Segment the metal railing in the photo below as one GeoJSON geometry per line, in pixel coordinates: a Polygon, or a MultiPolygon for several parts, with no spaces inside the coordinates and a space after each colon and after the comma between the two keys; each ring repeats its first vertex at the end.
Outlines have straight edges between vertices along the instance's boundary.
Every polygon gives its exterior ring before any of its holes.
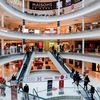
{"type": "Polygon", "coordinates": [[[12,87],[13,86],[5,85],[0,84],[0,88],[1,92],[0,94],[0,98],[2,98],[2,100],[9,100],[7,99],[11,100],[12,96],[14,95],[18,96],[17,97],[16,96],[17,100],[22,100],[20,99],[27,100],[28,97],[28,100],[48,100],[44,98],[39,96],[35,89],[34,90],[36,94],[36,95],[29,93],[27,93],[21,90],[18,91],[18,90],[15,92],[16,91],[11,89],[12,87]],[[11,94],[10,95],[10,93],[11,93],[11,94]],[[12,94],[13,93],[15,94],[12,94]],[[25,98],[25,96],[26,96],[26,97],[25,98]]]}

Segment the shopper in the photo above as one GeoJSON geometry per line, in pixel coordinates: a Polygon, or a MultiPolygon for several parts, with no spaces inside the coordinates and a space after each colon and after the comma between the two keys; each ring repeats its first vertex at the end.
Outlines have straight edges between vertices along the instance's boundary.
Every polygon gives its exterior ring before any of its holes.
{"type": "Polygon", "coordinates": [[[24,95],[25,99],[26,100],[28,99],[29,100],[29,95],[28,97],[29,89],[29,87],[26,83],[23,90],[24,91],[24,95]]]}
{"type": "Polygon", "coordinates": [[[54,45],[53,44],[52,49],[53,54],[55,49],[54,45]]]}
{"type": "Polygon", "coordinates": [[[34,46],[32,46],[32,53],[34,50],[34,46]]]}
{"type": "Polygon", "coordinates": [[[78,88],[79,84],[79,83],[81,79],[79,73],[80,72],[76,72],[76,84],[78,88]]]}
{"type": "Polygon", "coordinates": [[[56,49],[54,49],[54,55],[58,54],[57,53],[56,49]]]}
{"type": "Polygon", "coordinates": [[[84,89],[88,90],[87,89],[87,86],[90,81],[89,77],[88,76],[87,74],[84,79],[84,89]]]}
{"type": "Polygon", "coordinates": [[[27,51],[26,54],[29,59],[30,53],[30,51],[27,51]]]}
{"type": "Polygon", "coordinates": [[[71,77],[73,77],[75,70],[76,69],[72,68],[71,73],[71,77]]]}
{"type": "Polygon", "coordinates": [[[6,83],[6,81],[3,77],[2,79],[1,88],[1,94],[2,96],[6,96],[5,90],[6,86],[5,87],[6,83]]]}
{"type": "Polygon", "coordinates": [[[18,84],[19,88],[18,87],[18,91],[19,93],[20,89],[23,90],[23,84],[21,79],[20,82],[18,84]]]}
{"type": "Polygon", "coordinates": [[[14,81],[16,80],[16,77],[13,73],[12,78],[11,80],[14,81]]]}
{"type": "Polygon", "coordinates": [[[69,33],[73,32],[72,31],[72,27],[70,25],[69,27],[69,33]]]}
{"type": "Polygon", "coordinates": [[[61,50],[63,53],[64,51],[64,45],[63,43],[61,50]]]}
{"type": "Polygon", "coordinates": [[[76,74],[75,72],[73,76],[73,80],[72,84],[76,82],[76,77],[77,73],[76,75],[77,71],[76,70],[76,74]]]}
{"type": "Polygon", "coordinates": [[[91,85],[90,91],[91,95],[91,100],[94,100],[93,96],[95,92],[95,88],[91,85]]]}

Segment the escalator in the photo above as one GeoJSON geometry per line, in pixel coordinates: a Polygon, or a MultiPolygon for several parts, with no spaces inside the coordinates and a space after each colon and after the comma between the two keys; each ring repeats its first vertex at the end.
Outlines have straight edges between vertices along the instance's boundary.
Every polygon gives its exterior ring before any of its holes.
{"type": "Polygon", "coordinates": [[[28,52],[30,53],[27,55],[25,55],[22,66],[19,72],[19,76],[18,74],[17,78],[18,83],[21,79],[22,81],[27,70],[28,66],[31,61],[32,52],[28,52]]]}
{"type": "MultiPolygon", "coordinates": [[[[88,88],[90,88],[86,91],[84,88],[84,79],[82,79],[82,80],[78,87],[76,88],[78,88],[77,92],[85,98],[85,100],[91,100],[91,96],[90,89],[91,85],[89,84],[88,83],[88,88]]],[[[100,96],[99,92],[95,89],[94,98],[93,96],[94,100],[100,100],[100,96]]],[[[73,76],[71,72],[70,73],[70,77],[73,78],[73,76]]],[[[69,68],[69,64],[67,62],[65,66],[68,66],[69,68]]],[[[60,55],[62,55],[61,53],[60,55]]],[[[61,58],[61,57],[60,56],[60,58],[61,58]]],[[[63,59],[63,58],[62,57],[62,59],[63,59]]]]}
{"type": "Polygon", "coordinates": [[[69,74],[70,74],[70,70],[66,67],[68,66],[65,66],[65,65],[62,58],[61,57],[57,55],[52,52],[48,52],[49,54],[50,59],[51,59],[61,74],[66,74],[64,75],[69,74]]]}

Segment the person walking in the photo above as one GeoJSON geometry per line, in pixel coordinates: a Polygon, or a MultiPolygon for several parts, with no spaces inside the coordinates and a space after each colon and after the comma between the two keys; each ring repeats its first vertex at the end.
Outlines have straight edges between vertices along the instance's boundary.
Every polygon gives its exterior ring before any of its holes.
{"type": "Polygon", "coordinates": [[[79,83],[81,79],[79,73],[80,72],[76,72],[76,84],[78,88],[79,84],[79,83]]]}
{"type": "Polygon", "coordinates": [[[23,84],[21,79],[20,82],[18,83],[19,89],[18,87],[18,92],[19,92],[21,88],[23,91],[23,84]]]}
{"type": "Polygon", "coordinates": [[[88,90],[87,89],[87,86],[90,81],[89,77],[88,76],[87,74],[84,79],[84,89],[88,90]]]}
{"type": "Polygon", "coordinates": [[[91,96],[91,100],[94,100],[93,96],[95,92],[95,87],[93,87],[92,84],[90,90],[91,96]]]}
{"type": "Polygon", "coordinates": [[[23,90],[24,91],[24,95],[25,99],[26,100],[28,99],[29,100],[29,95],[28,97],[29,89],[29,87],[26,83],[23,90]]]}
{"type": "Polygon", "coordinates": [[[76,82],[76,80],[77,70],[73,75],[73,80],[72,84],[76,82]]]}
{"type": "Polygon", "coordinates": [[[53,54],[55,49],[54,45],[53,44],[52,49],[53,54]]]}
{"type": "Polygon", "coordinates": [[[72,68],[70,76],[73,78],[75,70],[76,69],[72,68]]]}
{"type": "Polygon", "coordinates": [[[72,31],[72,27],[70,25],[69,27],[69,33],[73,32],[72,31]]]}
{"type": "Polygon", "coordinates": [[[1,90],[1,94],[2,96],[6,96],[5,90],[6,86],[5,87],[6,83],[6,81],[3,77],[2,79],[1,90]]]}

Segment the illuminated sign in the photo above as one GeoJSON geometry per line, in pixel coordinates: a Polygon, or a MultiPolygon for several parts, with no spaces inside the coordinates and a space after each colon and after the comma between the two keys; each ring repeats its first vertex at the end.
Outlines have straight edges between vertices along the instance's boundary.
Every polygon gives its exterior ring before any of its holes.
{"type": "Polygon", "coordinates": [[[50,10],[57,9],[59,6],[61,8],[71,6],[73,4],[75,4],[82,1],[83,0],[60,0],[59,4],[58,1],[50,2],[37,2],[29,1],[29,9],[34,10],[50,10]]]}

